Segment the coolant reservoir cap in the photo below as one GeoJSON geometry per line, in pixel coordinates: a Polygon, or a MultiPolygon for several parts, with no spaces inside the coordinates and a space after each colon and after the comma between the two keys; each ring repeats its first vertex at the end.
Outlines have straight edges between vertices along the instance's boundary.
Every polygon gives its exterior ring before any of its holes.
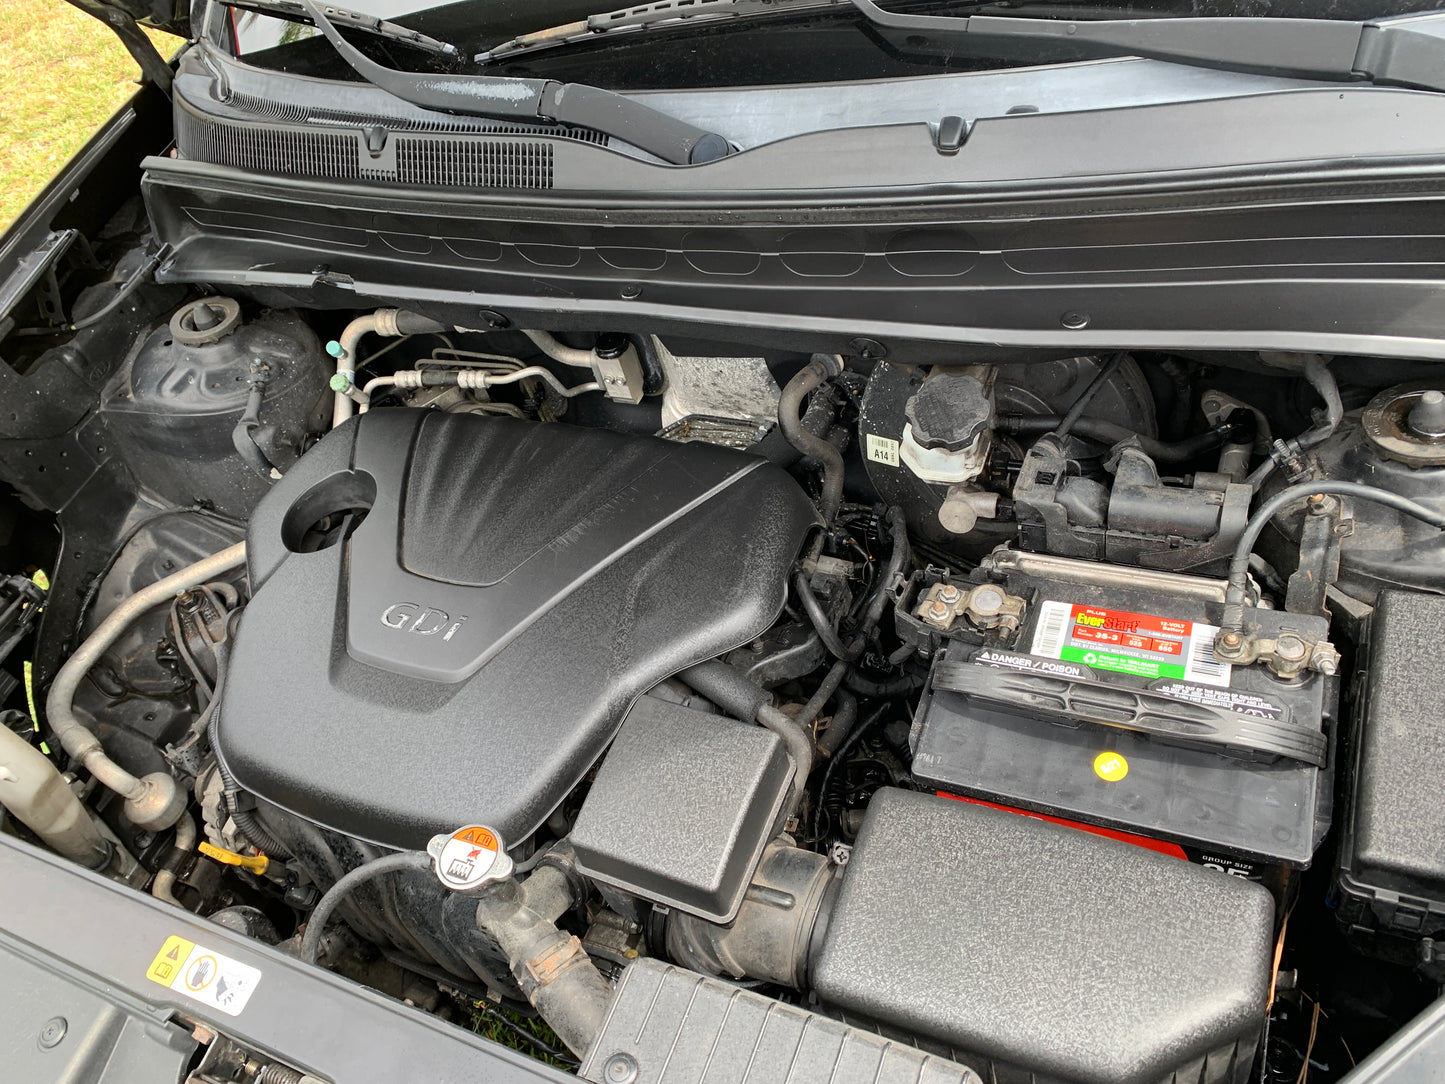
{"type": "Polygon", "coordinates": [[[513,871],[513,862],[507,853],[500,837],[493,829],[482,825],[467,825],[449,834],[433,836],[426,849],[432,861],[434,871],[443,886],[453,891],[470,891],[509,878],[513,871]]]}

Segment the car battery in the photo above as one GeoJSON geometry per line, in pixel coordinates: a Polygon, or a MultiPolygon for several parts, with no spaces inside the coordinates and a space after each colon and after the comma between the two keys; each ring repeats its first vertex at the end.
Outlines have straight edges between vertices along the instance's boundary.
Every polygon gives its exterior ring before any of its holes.
{"type": "MultiPolygon", "coordinates": [[[[938,792],[1042,816],[1123,838],[1280,888],[1290,869],[1306,868],[1330,824],[1336,680],[1314,672],[1283,680],[1262,665],[1231,665],[1215,657],[1212,647],[1224,600],[1224,582],[1005,550],[991,554],[967,580],[951,580],[935,569],[916,577],[897,610],[899,632],[934,657],[911,731],[914,778],[938,792]]],[[[1325,618],[1256,608],[1249,611],[1254,633],[1267,638],[1291,631],[1308,642],[1326,639],[1325,618]]]]}

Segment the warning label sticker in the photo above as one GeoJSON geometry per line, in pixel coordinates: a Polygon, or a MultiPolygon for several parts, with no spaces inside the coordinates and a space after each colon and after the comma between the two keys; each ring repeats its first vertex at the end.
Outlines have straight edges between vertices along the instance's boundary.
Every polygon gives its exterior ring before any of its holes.
{"type": "Polygon", "coordinates": [[[1229,686],[1231,667],[1214,656],[1213,645],[1217,627],[1204,624],[1130,612],[1052,601],[1042,603],[1031,650],[1034,655],[1078,663],[1094,669],[1118,672],[1152,680],[1173,679],[1224,687],[1229,686]]]}
{"type": "Polygon", "coordinates": [[[175,992],[183,994],[232,1016],[239,1016],[260,980],[261,970],[178,936],[167,938],[147,969],[146,978],[175,992]]]}
{"type": "Polygon", "coordinates": [[[1085,667],[1062,662],[1016,654],[992,649],[985,649],[973,657],[973,662],[997,668],[1003,668],[1047,674],[1053,676],[1076,680],[1087,680],[1093,676],[1085,667]]]}
{"type": "Polygon", "coordinates": [[[1171,681],[1164,681],[1151,686],[1151,690],[1172,699],[1215,707],[1260,718],[1280,718],[1286,714],[1286,707],[1254,694],[1171,681]]]}
{"type": "Polygon", "coordinates": [[[869,460],[896,467],[900,465],[900,446],[898,441],[874,434],[866,434],[866,453],[869,460]]]}
{"type": "Polygon", "coordinates": [[[432,858],[434,871],[444,886],[454,890],[469,890],[510,875],[512,868],[511,862],[494,831],[483,825],[467,825],[448,836],[441,835],[433,837],[426,850],[432,858]]]}

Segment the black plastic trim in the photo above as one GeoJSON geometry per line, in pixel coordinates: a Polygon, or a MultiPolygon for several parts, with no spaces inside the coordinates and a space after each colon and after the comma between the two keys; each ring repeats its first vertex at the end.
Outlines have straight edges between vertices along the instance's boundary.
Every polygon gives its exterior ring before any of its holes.
{"type": "MultiPolygon", "coordinates": [[[[905,343],[942,342],[1068,351],[1130,346],[1140,349],[1290,350],[1445,359],[1445,248],[1440,247],[1444,159],[1410,161],[1216,172],[1207,191],[1182,175],[1075,179],[1073,185],[1022,181],[954,192],[835,197],[826,208],[802,191],[787,202],[715,197],[616,199],[463,192],[440,193],[269,177],[169,159],[149,159],[145,189],[159,237],[175,249],[161,280],[275,288],[308,305],[343,307],[389,299],[464,323],[481,306],[550,327],[730,329],[744,339],[849,353],[848,340],[865,334],[905,357],[905,343]]],[[[598,149],[558,143],[558,162],[567,151],[598,149]]]]}

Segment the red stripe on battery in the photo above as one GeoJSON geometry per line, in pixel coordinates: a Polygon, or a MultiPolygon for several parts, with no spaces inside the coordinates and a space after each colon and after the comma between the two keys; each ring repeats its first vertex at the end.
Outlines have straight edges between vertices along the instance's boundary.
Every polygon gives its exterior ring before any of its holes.
{"type": "Polygon", "coordinates": [[[1045,821],[1116,840],[1182,860],[1188,860],[1185,851],[1176,844],[1096,825],[1073,821],[1058,817],[1012,807],[966,796],[937,791],[938,796],[1045,821]]]}

